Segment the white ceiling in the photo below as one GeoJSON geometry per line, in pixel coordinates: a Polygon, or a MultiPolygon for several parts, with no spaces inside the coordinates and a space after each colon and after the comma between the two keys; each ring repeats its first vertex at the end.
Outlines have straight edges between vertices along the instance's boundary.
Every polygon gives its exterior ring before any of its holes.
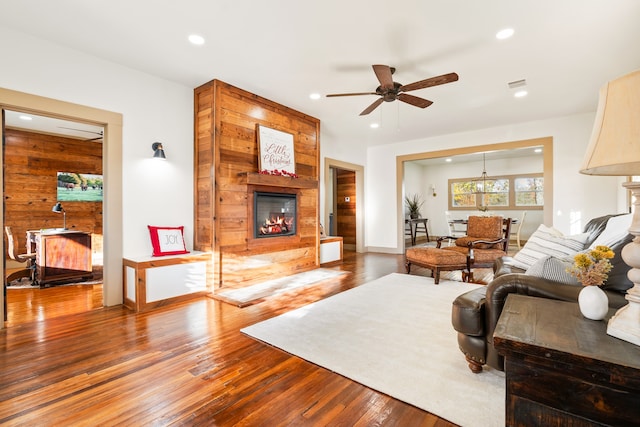
{"type": "Polygon", "coordinates": [[[363,145],[383,144],[524,121],[595,111],[599,89],[606,81],[640,68],[640,0],[400,0],[393,2],[378,0],[327,0],[312,2],[293,0],[251,1],[247,0],[183,0],[178,2],[142,0],[0,0],[0,25],[42,38],[194,88],[216,78],[321,119],[323,135],[342,141],[363,145]],[[378,86],[371,64],[387,64],[397,68],[394,80],[404,84],[451,72],[459,73],[460,81],[410,93],[435,102],[424,110],[399,102],[385,103],[367,117],[358,114],[376,99],[372,96],[309,99],[309,93],[371,92],[378,86]],[[527,80],[528,97],[516,100],[507,83],[522,79],[527,80]],[[516,29],[512,39],[497,41],[495,33],[506,26],[516,29]],[[186,37],[194,32],[206,38],[204,46],[192,46],[186,37]],[[376,130],[368,126],[374,121],[382,126],[376,130]]]}

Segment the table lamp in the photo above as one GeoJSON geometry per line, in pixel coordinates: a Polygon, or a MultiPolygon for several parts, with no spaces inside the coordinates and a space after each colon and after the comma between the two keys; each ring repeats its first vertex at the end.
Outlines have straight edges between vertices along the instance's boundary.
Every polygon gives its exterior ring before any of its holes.
{"type": "Polygon", "coordinates": [[[63,229],[65,230],[67,229],[66,224],[66,212],[63,207],[62,207],[60,202],[58,202],[53,206],[52,211],[58,213],[63,213],[63,229]]]}
{"type": "MultiPolygon", "coordinates": [[[[600,89],[599,101],[593,130],[582,168],[581,173],[594,175],[627,176],[640,175],[640,69],[606,84],[600,89]]],[[[622,258],[631,268],[627,276],[634,284],[625,297],[629,303],[618,310],[608,323],[607,334],[640,346],[640,182],[629,181],[621,184],[633,193],[633,211],[632,222],[628,232],[634,236],[633,240],[622,249],[622,258]]]]}

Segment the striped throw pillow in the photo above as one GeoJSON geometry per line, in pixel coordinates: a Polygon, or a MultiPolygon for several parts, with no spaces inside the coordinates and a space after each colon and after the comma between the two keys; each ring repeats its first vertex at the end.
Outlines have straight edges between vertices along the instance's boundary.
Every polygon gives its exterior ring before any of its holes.
{"type": "Polygon", "coordinates": [[[512,265],[522,269],[526,270],[539,260],[545,257],[550,256],[557,258],[561,258],[575,255],[578,252],[583,250],[588,237],[590,233],[583,233],[569,236],[565,236],[556,229],[541,224],[535,232],[531,236],[522,249],[514,255],[512,265]]]}
{"type": "Polygon", "coordinates": [[[551,256],[547,256],[542,258],[532,265],[525,273],[527,275],[538,277],[565,284],[581,286],[580,282],[567,271],[569,270],[573,264],[573,258],[556,258],[551,256]]]}

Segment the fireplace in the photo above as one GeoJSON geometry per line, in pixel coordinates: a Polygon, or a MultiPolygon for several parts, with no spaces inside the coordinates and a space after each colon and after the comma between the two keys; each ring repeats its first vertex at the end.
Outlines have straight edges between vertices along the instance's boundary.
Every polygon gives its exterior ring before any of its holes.
{"type": "Polygon", "coordinates": [[[264,238],[296,235],[296,214],[297,194],[261,192],[256,191],[254,194],[254,234],[255,238],[264,238]]]}

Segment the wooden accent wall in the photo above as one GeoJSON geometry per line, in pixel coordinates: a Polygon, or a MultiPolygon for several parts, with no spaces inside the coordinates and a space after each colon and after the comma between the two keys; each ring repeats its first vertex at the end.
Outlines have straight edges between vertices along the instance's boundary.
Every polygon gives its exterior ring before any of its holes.
{"type": "Polygon", "coordinates": [[[355,250],[356,244],[356,173],[352,171],[340,169],[336,169],[336,179],[337,183],[336,187],[337,205],[337,235],[343,237],[343,243],[345,247],[351,250],[355,250]],[[349,197],[349,203],[345,200],[349,197]]]}
{"type": "Polygon", "coordinates": [[[320,124],[319,120],[218,80],[213,80],[195,89],[195,223],[194,249],[214,252],[214,280],[216,287],[227,286],[239,287],[319,267],[319,136],[320,124]],[[287,192],[298,194],[297,235],[256,239],[253,235],[253,191],[287,192]],[[297,178],[261,175],[258,168],[257,124],[293,134],[297,178]]]}
{"type": "MultiPolygon", "coordinates": [[[[26,231],[47,228],[61,228],[63,224],[63,215],[51,211],[57,200],[57,172],[73,172],[91,174],[102,174],[102,144],[57,136],[29,132],[22,130],[7,128],[5,132],[4,155],[4,193],[5,225],[11,226],[13,234],[18,240],[18,251],[24,251],[25,245],[26,231]]],[[[66,213],[67,228],[90,232],[93,236],[92,243],[93,252],[102,251],[102,202],[67,202],[62,203],[66,213]]]]}

